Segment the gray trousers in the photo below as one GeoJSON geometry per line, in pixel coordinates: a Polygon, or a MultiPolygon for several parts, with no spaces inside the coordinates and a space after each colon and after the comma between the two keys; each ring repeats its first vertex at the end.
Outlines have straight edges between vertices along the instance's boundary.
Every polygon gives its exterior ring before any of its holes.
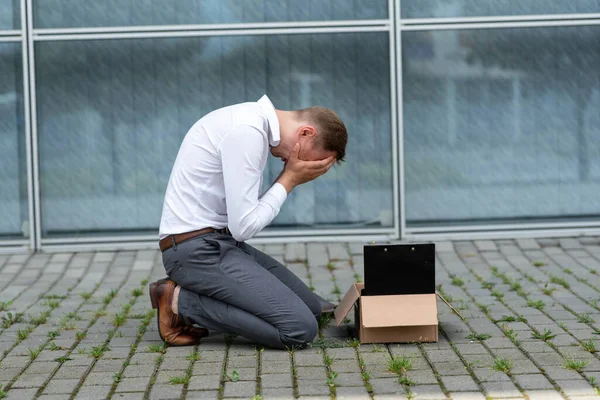
{"type": "Polygon", "coordinates": [[[318,331],[317,318],[321,311],[320,300],[298,277],[276,260],[245,243],[236,241],[231,235],[213,232],[190,239],[166,250],[163,254],[163,262],[167,275],[181,287],[178,303],[178,313],[185,321],[213,330],[240,335],[262,345],[280,349],[303,346],[315,339],[318,331]]]}

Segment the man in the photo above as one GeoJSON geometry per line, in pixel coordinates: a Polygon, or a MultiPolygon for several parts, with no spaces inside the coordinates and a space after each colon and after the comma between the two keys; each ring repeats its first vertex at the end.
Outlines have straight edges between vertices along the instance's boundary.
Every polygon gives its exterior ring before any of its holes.
{"type": "Polygon", "coordinates": [[[331,312],[334,306],[315,295],[302,281],[277,261],[245,243],[273,220],[293,188],[326,173],[335,162],[343,160],[347,141],[346,127],[333,111],[319,106],[290,112],[276,109],[266,95],[257,102],[243,103],[222,108],[208,114],[194,124],[182,142],[167,186],[160,228],[160,246],[167,278],[151,284],[150,293],[153,307],[158,309],[159,334],[164,341],[172,345],[192,345],[208,334],[208,329],[236,334],[273,348],[301,347],[312,341],[317,335],[317,317],[323,312],[331,312]],[[269,152],[284,161],[284,168],[272,186],[261,197],[259,192],[269,152]]]}

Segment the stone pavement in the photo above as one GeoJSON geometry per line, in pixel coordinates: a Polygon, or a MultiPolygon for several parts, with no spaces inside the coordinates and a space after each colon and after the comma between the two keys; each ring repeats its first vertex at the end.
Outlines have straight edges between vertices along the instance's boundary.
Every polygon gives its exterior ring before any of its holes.
{"type": "MultiPolygon", "coordinates": [[[[263,349],[240,338],[213,334],[197,347],[164,347],[159,339],[147,292],[148,281],[165,276],[158,251],[134,251],[22,255],[0,255],[0,399],[168,399],[220,399],[224,398],[285,399],[292,398],[389,399],[582,399],[600,398],[600,340],[600,238],[445,242],[437,243],[437,290],[458,309],[464,320],[439,301],[439,343],[423,344],[360,345],[350,337],[349,321],[340,328],[323,319],[319,336],[310,348],[292,352],[263,349]]],[[[258,246],[284,263],[320,294],[337,300],[352,282],[363,279],[362,245],[358,243],[309,244],[258,246]]]]}

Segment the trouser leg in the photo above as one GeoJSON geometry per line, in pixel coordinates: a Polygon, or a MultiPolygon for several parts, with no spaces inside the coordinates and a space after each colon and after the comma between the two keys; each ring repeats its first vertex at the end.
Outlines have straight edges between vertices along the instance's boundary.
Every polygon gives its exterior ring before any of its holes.
{"type": "Polygon", "coordinates": [[[168,275],[182,287],[178,305],[180,315],[187,321],[216,330],[238,334],[270,347],[281,348],[305,345],[316,337],[318,327],[314,313],[300,297],[277,277],[257,262],[252,255],[240,248],[235,240],[228,235],[210,234],[180,244],[163,253],[163,260],[168,275]]]}

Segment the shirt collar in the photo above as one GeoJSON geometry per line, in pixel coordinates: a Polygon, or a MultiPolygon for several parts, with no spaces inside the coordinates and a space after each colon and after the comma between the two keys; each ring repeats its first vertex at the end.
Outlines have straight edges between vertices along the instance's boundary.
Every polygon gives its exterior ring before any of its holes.
{"type": "Polygon", "coordinates": [[[274,147],[278,146],[280,142],[280,130],[279,121],[276,113],[275,108],[268,96],[265,93],[258,101],[258,103],[262,109],[266,114],[269,125],[269,141],[271,146],[274,147]]]}

